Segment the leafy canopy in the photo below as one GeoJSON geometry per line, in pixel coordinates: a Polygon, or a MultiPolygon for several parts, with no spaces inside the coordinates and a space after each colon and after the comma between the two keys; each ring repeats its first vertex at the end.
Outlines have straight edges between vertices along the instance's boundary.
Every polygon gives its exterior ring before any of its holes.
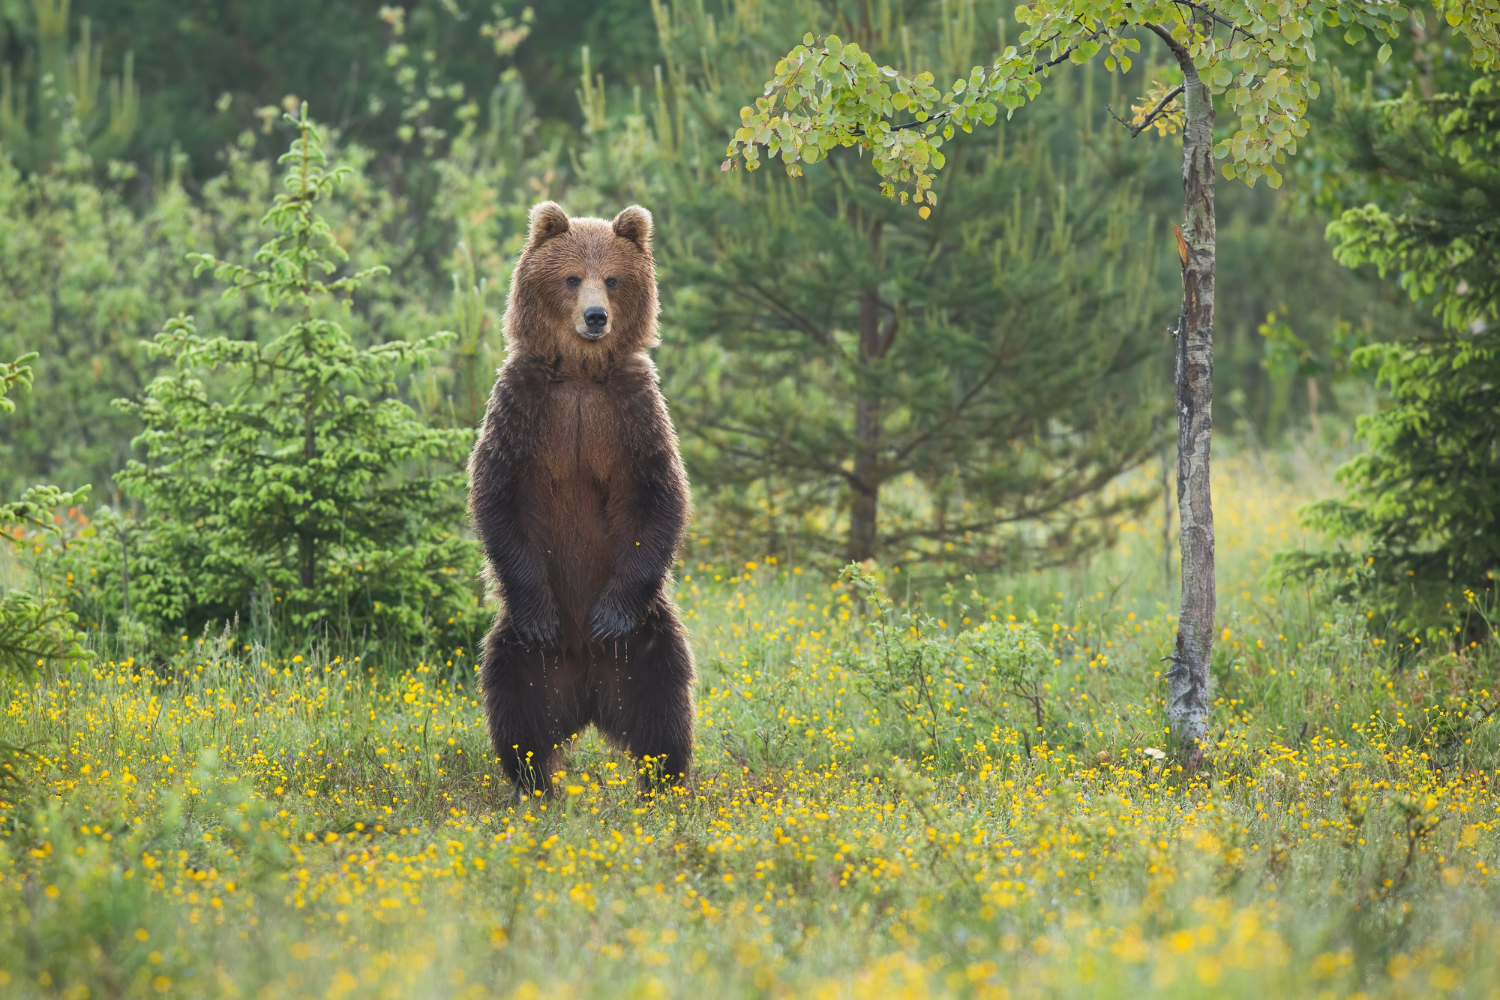
{"type": "MultiPolygon", "coordinates": [[[[790,174],[800,174],[800,162],[815,163],[839,145],[868,149],[885,194],[918,204],[924,217],[936,200],[932,181],[947,159],[941,148],[959,130],[970,132],[976,123],[993,124],[1003,108],[1007,116],[1041,93],[1041,79],[1062,62],[1084,64],[1103,52],[1108,70],[1128,71],[1139,48],[1138,30],[1152,30],[1189,56],[1200,78],[1238,119],[1234,132],[1215,146],[1226,176],[1280,185],[1280,165],[1308,132],[1307,105],[1319,92],[1311,73],[1317,39],[1329,30],[1339,31],[1346,42],[1396,38],[1399,22],[1421,13],[1395,0],[1039,0],[1016,7],[1015,16],[1025,28],[1017,44],[1005,47],[990,66],[979,66],[940,91],[931,72],[908,74],[878,63],[856,43],[809,34],[779,62],[754,107],[745,107],[722,169],[730,169],[739,155],[749,170],[758,167],[763,146],[768,158],[780,154],[790,174]]],[[[1500,40],[1496,37],[1500,0],[1437,0],[1438,11],[1470,38],[1477,62],[1493,64],[1500,59],[1500,40]]],[[[1161,123],[1182,89],[1157,81],[1149,111],[1137,110],[1136,127],[1161,123]]],[[[1379,48],[1382,62],[1390,56],[1387,40],[1379,48]]]]}

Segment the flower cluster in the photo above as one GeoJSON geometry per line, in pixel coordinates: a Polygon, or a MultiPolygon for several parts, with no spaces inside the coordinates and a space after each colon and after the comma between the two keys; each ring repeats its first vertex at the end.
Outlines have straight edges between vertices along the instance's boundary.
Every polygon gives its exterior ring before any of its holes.
{"type": "Polygon", "coordinates": [[[776,563],[681,566],[678,593],[700,662],[698,765],[685,784],[638,793],[635,764],[587,733],[574,742],[554,797],[514,798],[489,749],[471,650],[395,672],[189,640],[170,668],[101,661],[12,681],[0,696],[0,731],[13,781],[0,782],[0,984],[8,995],[512,996],[803,995],[835,997],[1197,994],[1427,996],[1476,990],[1498,974],[1496,651],[1489,645],[1396,648],[1358,609],[1310,606],[1259,584],[1269,553],[1291,538],[1292,491],[1266,487],[1258,496],[1220,492],[1225,601],[1209,766],[1186,775],[1166,739],[1161,660],[1173,637],[1169,601],[1144,578],[1159,568],[1160,525],[1121,525],[1124,543],[1083,578],[1064,572],[898,600],[894,571],[836,579],[776,563]]]}

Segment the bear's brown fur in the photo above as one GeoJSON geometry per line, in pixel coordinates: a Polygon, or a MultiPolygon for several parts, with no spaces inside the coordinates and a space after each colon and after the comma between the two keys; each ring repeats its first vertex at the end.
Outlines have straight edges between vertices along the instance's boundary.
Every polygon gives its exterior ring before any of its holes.
{"type": "Polygon", "coordinates": [[[686,773],[693,746],[693,659],[671,598],[671,565],[690,513],[690,494],[654,365],[645,350],[657,344],[657,299],[649,212],[633,205],[611,220],[569,217],[555,202],[533,208],[528,241],[513,276],[504,325],[510,351],[497,379],[470,466],[470,506],[503,607],[485,642],[481,672],[491,736],[504,767],[519,790],[547,790],[564,744],[592,721],[613,742],[637,758],[652,757],[655,773],[671,777],[686,773]]]}

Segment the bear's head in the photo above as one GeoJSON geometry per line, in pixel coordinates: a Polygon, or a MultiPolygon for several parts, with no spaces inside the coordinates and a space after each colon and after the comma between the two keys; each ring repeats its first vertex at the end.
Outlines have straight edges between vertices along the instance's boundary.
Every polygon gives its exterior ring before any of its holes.
{"type": "Polygon", "coordinates": [[[505,324],[510,350],[532,356],[589,366],[656,346],[658,304],[653,255],[651,251],[652,217],[646,209],[634,205],[623,210],[611,221],[589,217],[571,217],[557,204],[548,200],[532,208],[527,243],[512,277],[505,324]]]}

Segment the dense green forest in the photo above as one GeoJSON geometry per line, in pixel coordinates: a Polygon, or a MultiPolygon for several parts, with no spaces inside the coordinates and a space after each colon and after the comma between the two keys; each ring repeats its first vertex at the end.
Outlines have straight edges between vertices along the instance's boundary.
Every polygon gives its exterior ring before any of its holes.
{"type": "MultiPolygon", "coordinates": [[[[1110,538],[1119,517],[1148,503],[1150,488],[1121,489],[1119,475],[1161,454],[1170,430],[1175,145],[1162,135],[1121,127],[1120,115],[1164,68],[1148,57],[1115,73],[1090,65],[1056,80],[1054,98],[995,131],[958,139],[937,212],[921,219],[875,191],[851,151],[802,179],[719,170],[728,124],[801,25],[822,18],[858,31],[879,58],[954,73],[995,56],[1017,32],[1002,5],[975,2],[861,10],[834,4],[561,3],[536,9],[437,2],[364,10],[351,5],[124,7],[17,0],[5,6],[0,358],[37,352],[0,446],[8,493],[49,481],[92,492],[32,574],[69,577],[73,610],[103,633],[161,638],[219,621],[263,619],[270,571],[236,576],[236,598],[184,599],[197,581],[147,557],[137,568],[135,609],[128,609],[129,536],[160,522],[149,459],[155,380],[174,377],[173,352],[149,346],[174,315],[232,340],[271,345],[285,324],[272,297],[236,296],[186,262],[189,254],[250,261],[278,186],[287,112],[307,106],[343,179],[320,207],[345,256],[332,276],[386,269],[335,312],[352,345],[430,344],[381,382],[340,389],[372,401],[389,392],[434,430],[475,428],[504,348],[498,320],[530,204],[547,197],[601,215],[634,200],[657,211],[664,343],[659,360],[699,502],[694,547],[722,558],[881,559],[933,579],[1070,561],[1110,538]]],[[[1328,95],[1308,108],[1318,129],[1278,190],[1234,184],[1221,191],[1214,379],[1219,431],[1255,448],[1307,434],[1337,437],[1380,394],[1402,345],[1442,343],[1457,320],[1430,279],[1393,281],[1391,252],[1364,248],[1351,220],[1324,234],[1330,220],[1365,203],[1428,199],[1439,213],[1470,211],[1471,192],[1408,191],[1401,177],[1475,170],[1483,160],[1467,136],[1450,149],[1427,132],[1393,165],[1389,153],[1447,98],[1490,79],[1468,65],[1457,35],[1419,29],[1377,52],[1373,40],[1339,47],[1314,68],[1328,95]]],[[[1467,566],[1414,554],[1390,562],[1421,564],[1438,601],[1451,581],[1484,582],[1494,552],[1460,541],[1476,506],[1435,487],[1459,523],[1436,528],[1472,558],[1467,566]]],[[[477,607],[478,586],[456,589],[432,577],[416,590],[448,595],[399,629],[404,641],[426,642],[477,607]]],[[[1375,535],[1404,552],[1432,548],[1422,530],[1375,527],[1325,507],[1321,522],[1352,543],[1375,535]]],[[[233,374],[193,358],[207,394],[236,392],[233,374]]],[[[1483,275],[1472,274],[1462,322],[1484,322],[1483,275]]],[[[1325,574],[1338,555],[1287,558],[1298,573],[1325,574]]],[[[456,478],[446,521],[435,529],[464,536],[456,478]]],[[[472,580],[473,547],[439,561],[472,580]]],[[[387,469],[389,490],[419,468],[408,459],[387,469]]],[[[298,622],[330,624],[320,605],[290,612],[298,622]]],[[[1471,118],[1484,139],[1488,98],[1474,96],[1471,118]]],[[[185,525],[223,513],[212,506],[173,514],[185,525]]],[[[344,615],[341,636],[369,629],[344,615]]]]}
{"type": "Polygon", "coordinates": [[[1493,992],[1500,946],[1500,703],[1495,694],[1500,523],[1500,12],[1495,0],[1029,0],[404,0],[400,3],[0,0],[0,994],[22,996],[1169,996],[1474,996],[1493,992]],[[469,462],[506,352],[507,295],[541,201],[578,218],[644,205],[662,307],[654,361],[692,491],[692,516],[663,591],[695,660],[692,769],[673,785],[596,733],[578,734],[549,794],[510,790],[486,724],[485,643],[505,582],[471,522],[469,462]]]}
{"type": "MultiPolygon", "coordinates": [[[[114,402],[139,398],[168,365],[145,347],[167,318],[182,313],[239,339],[267,341],[278,324],[264,304],[231,298],[183,264],[185,253],[250,254],[277,183],[275,157],[287,141],[280,114],[305,100],[351,179],[326,207],[353,269],[380,263],[391,269],[341,320],[358,345],[456,332],[454,341],[400,381],[397,393],[437,426],[474,426],[500,353],[499,310],[529,204],[551,196],[582,212],[638,200],[659,212],[665,343],[660,359],[700,497],[700,518],[721,552],[888,557],[946,573],[1013,565],[1028,552],[1064,560],[1099,538],[1102,515],[1129,501],[1100,490],[1157,449],[1170,371],[1172,143],[1149,134],[1133,139],[1112,120],[1156,67],[1072,75],[1056,101],[1003,130],[962,143],[943,210],[926,223],[872,195],[851,161],[801,182],[716,176],[727,122],[817,5],[550,4],[538,9],[432,2],[368,11],[347,4],[122,6],[15,1],[5,7],[4,318],[0,356],[37,350],[34,392],[20,399],[4,435],[4,481],[13,492],[39,481],[92,485],[94,501],[135,517],[143,504],[114,477],[141,452],[138,412],[114,402]],[[864,307],[890,342],[868,371],[817,360],[827,345],[857,327],[864,307]],[[883,423],[860,440],[846,403],[861,378],[882,398],[883,423]],[[939,401],[955,373],[973,368],[984,389],[956,409],[939,401]],[[988,331],[1002,325],[1011,344],[1001,371],[984,373],[988,331]],[[852,480],[832,468],[872,446],[872,432],[886,438],[852,480]],[[952,504],[988,513],[955,517],[952,504]]],[[[1331,211],[1356,200],[1375,171],[1352,170],[1329,129],[1282,192],[1234,186],[1222,194],[1221,253],[1237,263],[1221,275],[1216,375],[1222,428],[1250,441],[1273,441],[1365,405],[1368,382],[1346,378],[1357,346],[1411,340],[1437,325],[1364,262],[1352,270],[1333,260],[1322,232],[1331,211]]],[[[1001,5],[971,4],[920,4],[873,42],[890,57],[957,70],[993,55],[1007,30],[1001,5]]],[[[1342,107],[1400,91],[1413,59],[1379,63],[1357,47],[1323,69],[1342,107]]],[[[1424,41],[1447,72],[1447,41],[1424,41]]]]}

